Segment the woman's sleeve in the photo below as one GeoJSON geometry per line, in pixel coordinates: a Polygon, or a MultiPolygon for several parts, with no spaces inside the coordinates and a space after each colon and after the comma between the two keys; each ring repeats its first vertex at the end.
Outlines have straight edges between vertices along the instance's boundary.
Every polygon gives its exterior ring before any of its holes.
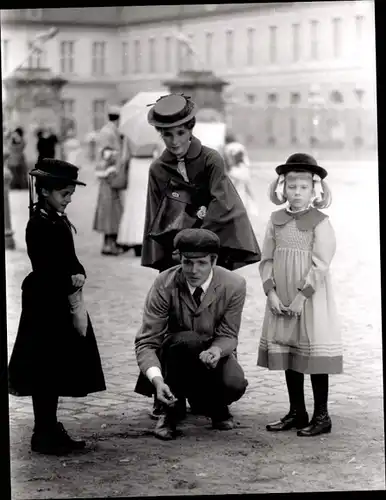
{"type": "Polygon", "coordinates": [[[326,218],[315,227],[314,232],[314,240],[312,252],[312,263],[311,267],[305,276],[297,285],[297,289],[303,293],[307,298],[313,295],[314,292],[323,281],[325,276],[328,271],[336,250],[336,242],[335,233],[328,218],[326,218]]]}
{"type": "Polygon", "coordinates": [[[155,217],[161,196],[160,189],[154,172],[153,163],[149,169],[148,182],[147,195],[146,200],[145,217],[144,236],[145,239],[150,229],[150,227],[155,217]]]}
{"type": "Polygon", "coordinates": [[[275,288],[275,283],[273,275],[273,260],[276,244],[274,231],[274,227],[271,218],[268,223],[263,243],[261,259],[259,266],[259,270],[263,285],[264,292],[267,295],[271,289],[275,288]]]}

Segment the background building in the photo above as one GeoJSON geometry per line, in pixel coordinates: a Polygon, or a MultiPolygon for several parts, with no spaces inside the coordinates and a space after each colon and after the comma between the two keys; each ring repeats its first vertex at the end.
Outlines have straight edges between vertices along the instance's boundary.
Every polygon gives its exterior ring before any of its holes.
{"type": "Polygon", "coordinates": [[[225,91],[228,123],[247,145],[261,148],[302,146],[376,148],[376,93],[374,1],[358,1],[258,4],[213,4],[193,5],[15,10],[1,12],[2,72],[5,77],[24,58],[30,42],[36,34],[53,26],[60,28],[57,36],[46,43],[43,52],[30,58],[29,65],[33,67],[48,67],[68,81],[62,91],[62,116],[74,120],[79,138],[84,139],[89,132],[99,129],[105,123],[106,104],[124,102],[142,90],[163,90],[163,81],[175,76],[181,69],[210,69],[230,83],[225,91]],[[180,36],[190,39],[194,52],[179,40],[180,36]]]}

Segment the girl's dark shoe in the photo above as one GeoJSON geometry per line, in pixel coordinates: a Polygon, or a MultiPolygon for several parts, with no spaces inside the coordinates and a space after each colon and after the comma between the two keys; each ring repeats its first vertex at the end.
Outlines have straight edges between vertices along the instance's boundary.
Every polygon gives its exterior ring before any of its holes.
{"type": "Polygon", "coordinates": [[[31,450],[38,453],[50,455],[65,455],[74,451],[84,449],[86,445],[86,441],[72,439],[64,428],[62,424],[58,422],[55,427],[45,430],[35,431],[32,436],[31,441],[31,450]]]}
{"type": "Polygon", "coordinates": [[[307,412],[299,414],[294,410],[290,411],[287,415],[276,422],[266,425],[266,429],[271,432],[286,431],[294,428],[301,429],[307,426],[309,422],[309,418],[307,412]]]}
{"type": "Polygon", "coordinates": [[[58,422],[57,424],[57,428],[56,430],[59,442],[61,442],[64,446],[68,446],[69,447],[73,450],[81,450],[85,448],[86,444],[85,440],[80,440],[72,439],[67,432],[64,427],[62,423],[58,422]]]}
{"type": "Polygon", "coordinates": [[[326,433],[330,433],[332,428],[332,423],[330,418],[327,412],[323,414],[318,414],[313,417],[310,423],[310,425],[298,431],[297,435],[301,437],[310,437],[315,436],[326,433]]]}

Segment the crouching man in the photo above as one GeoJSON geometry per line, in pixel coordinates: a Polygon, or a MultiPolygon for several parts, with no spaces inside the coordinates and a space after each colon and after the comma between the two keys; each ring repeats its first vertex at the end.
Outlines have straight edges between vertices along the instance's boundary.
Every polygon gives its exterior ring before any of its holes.
{"type": "Polygon", "coordinates": [[[141,373],[134,391],[149,396],[155,394],[163,409],[154,432],[159,439],[173,439],[176,434],[176,423],[186,410],[184,400],[188,399],[190,407],[211,418],[214,429],[231,430],[234,425],[228,406],[242,397],[248,384],[243,371],[235,356],[241,320],[246,294],[246,282],[242,276],[216,265],[220,242],[218,237],[213,232],[203,229],[184,229],[177,234],[173,243],[180,256],[180,264],[159,274],[152,285],[145,302],[142,325],[135,339],[135,352],[141,373]]]}

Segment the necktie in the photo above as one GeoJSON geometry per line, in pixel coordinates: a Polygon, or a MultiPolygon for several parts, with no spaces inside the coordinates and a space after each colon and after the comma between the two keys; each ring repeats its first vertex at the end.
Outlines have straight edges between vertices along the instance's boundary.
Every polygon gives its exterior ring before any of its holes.
{"type": "Polygon", "coordinates": [[[178,158],[178,162],[177,169],[180,174],[181,174],[185,181],[185,182],[189,182],[189,178],[188,178],[186,169],[185,162],[183,158],[179,159],[178,158]]]}
{"type": "Polygon", "coordinates": [[[201,302],[201,298],[203,291],[204,290],[200,287],[197,287],[193,293],[193,297],[197,305],[198,306],[199,306],[201,302]]]}

